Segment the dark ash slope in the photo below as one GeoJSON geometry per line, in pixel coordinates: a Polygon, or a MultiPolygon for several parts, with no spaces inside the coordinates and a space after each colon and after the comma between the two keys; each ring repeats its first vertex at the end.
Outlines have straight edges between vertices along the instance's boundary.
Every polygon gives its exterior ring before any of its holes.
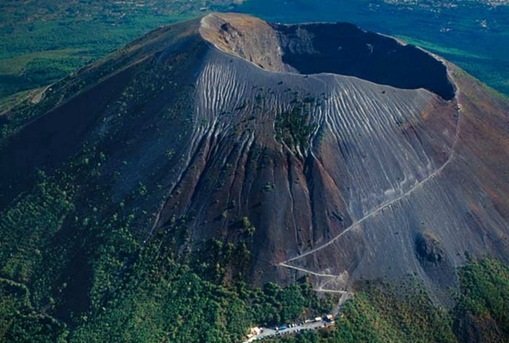
{"type": "MultiPolygon", "coordinates": [[[[412,274],[423,280],[430,289],[443,290],[457,281],[453,270],[471,256],[492,255],[504,259],[508,257],[509,181],[509,128],[507,122],[508,105],[453,66],[443,64],[420,50],[344,24],[287,26],[271,25],[253,17],[231,14],[216,14],[191,22],[156,30],[106,59],[51,87],[39,104],[15,108],[3,118],[0,157],[0,205],[2,209],[33,186],[37,169],[53,175],[93,150],[102,158],[93,167],[93,180],[88,178],[80,185],[83,207],[101,208],[93,215],[104,221],[119,209],[135,213],[132,231],[141,243],[159,234],[178,243],[175,254],[181,256],[200,250],[213,240],[232,243],[243,257],[229,266],[224,279],[243,277],[258,285],[266,281],[290,282],[309,274],[318,290],[336,292],[351,288],[360,279],[397,279],[412,274]]],[[[86,255],[79,253],[79,243],[74,263],[86,271],[86,255]]],[[[60,235],[74,230],[71,219],[58,228],[60,235]]]]}

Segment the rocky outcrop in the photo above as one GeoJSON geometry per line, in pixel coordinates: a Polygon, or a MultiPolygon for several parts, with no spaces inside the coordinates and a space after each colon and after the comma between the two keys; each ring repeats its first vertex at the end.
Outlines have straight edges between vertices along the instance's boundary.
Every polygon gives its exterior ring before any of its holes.
{"type": "Polygon", "coordinates": [[[231,14],[213,13],[202,18],[200,28],[200,34],[217,48],[224,52],[240,57],[264,69],[271,71],[281,71],[292,70],[282,62],[282,51],[279,43],[277,31],[272,28],[268,23],[262,20],[251,16],[239,14],[231,14]]]}

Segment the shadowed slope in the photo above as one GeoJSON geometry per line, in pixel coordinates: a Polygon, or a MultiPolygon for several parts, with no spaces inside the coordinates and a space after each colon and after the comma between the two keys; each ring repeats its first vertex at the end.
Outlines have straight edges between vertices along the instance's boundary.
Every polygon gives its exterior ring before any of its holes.
{"type": "Polygon", "coordinates": [[[204,38],[212,43],[220,50],[243,58],[267,70],[274,71],[293,71],[304,74],[329,73],[352,76],[378,83],[405,89],[414,89],[423,88],[435,93],[450,101],[454,96],[454,88],[448,78],[446,66],[423,50],[410,45],[405,45],[394,39],[362,30],[352,24],[342,23],[330,24],[270,25],[259,19],[239,14],[212,14],[203,18],[200,32],[204,38]]]}
{"type": "Polygon", "coordinates": [[[373,33],[364,31],[353,25],[339,23],[334,24],[279,25],[275,26],[280,34],[284,63],[292,66],[303,74],[312,74],[324,72],[354,76],[371,81],[400,88],[410,89],[425,88],[439,95],[446,100],[451,100],[454,96],[454,89],[447,76],[446,67],[430,55],[416,47],[402,44],[394,39],[373,33]]]}

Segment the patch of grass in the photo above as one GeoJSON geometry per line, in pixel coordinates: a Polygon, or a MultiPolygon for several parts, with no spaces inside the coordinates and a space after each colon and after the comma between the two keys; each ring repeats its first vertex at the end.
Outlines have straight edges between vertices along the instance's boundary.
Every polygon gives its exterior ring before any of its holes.
{"type": "Polygon", "coordinates": [[[309,116],[305,111],[305,104],[296,102],[292,108],[277,114],[275,122],[276,139],[281,143],[285,144],[289,149],[295,152],[302,152],[306,150],[309,145],[312,131],[313,131],[314,127],[310,122],[309,116]]]}

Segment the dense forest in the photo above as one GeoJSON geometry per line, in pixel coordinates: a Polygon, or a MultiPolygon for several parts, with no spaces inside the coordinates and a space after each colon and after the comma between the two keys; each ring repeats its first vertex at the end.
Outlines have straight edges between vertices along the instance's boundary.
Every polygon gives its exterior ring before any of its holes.
{"type": "MultiPolygon", "coordinates": [[[[79,177],[90,185],[98,176],[96,166],[106,159],[101,153],[91,150],[69,165],[67,170],[50,177],[40,171],[36,185],[32,191],[19,197],[0,214],[0,230],[2,245],[0,252],[0,342],[102,342],[107,341],[130,342],[240,342],[250,327],[257,325],[269,326],[328,313],[338,299],[321,296],[312,290],[305,279],[289,287],[267,284],[261,288],[253,288],[242,282],[241,275],[232,279],[224,274],[226,265],[238,263],[237,246],[223,247],[220,242],[209,242],[203,251],[178,253],[179,235],[169,237],[161,230],[145,245],[132,235],[131,230],[136,212],[123,212],[123,205],[105,221],[100,220],[103,209],[84,198],[80,194],[79,177]]],[[[436,305],[419,285],[367,284],[360,285],[355,297],[344,305],[333,330],[319,332],[309,332],[293,337],[283,337],[280,342],[450,342],[474,340],[487,341],[505,340],[509,335],[509,268],[496,260],[487,259],[472,262],[458,271],[460,278],[460,288],[452,294],[456,304],[449,309],[436,305]]],[[[241,221],[247,235],[254,229],[247,218],[241,221]]],[[[175,220],[175,232],[185,228],[185,220],[175,220]]],[[[99,187],[95,191],[97,197],[107,196],[99,187]]],[[[138,197],[145,191],[140,186],[138,197]]]]}

